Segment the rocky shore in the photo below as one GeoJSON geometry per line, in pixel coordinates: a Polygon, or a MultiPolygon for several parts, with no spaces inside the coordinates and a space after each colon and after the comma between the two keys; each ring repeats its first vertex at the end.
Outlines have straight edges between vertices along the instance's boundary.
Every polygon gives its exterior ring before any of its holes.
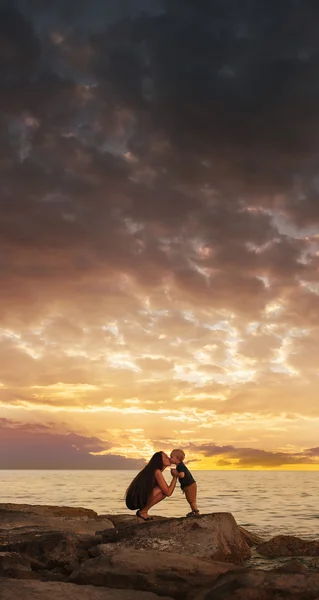
{"type": "Polygon", "coordinates": [[[146,523],[130,515],[97,515],[94,511],[82,508],[9,504],[0,504],[0,600],[64,600],[155,600],[159,597],[168,599],[189,600],[319,600],[319,541],[309,541],[290,536],[279,536],[266,540],[238,526],[233,516],[228,513],[212,513],[195,519],[158,517],[146,523]],[[271,559],[279,557],[282,562],[281,567],[271,568],[271,559]],[[255,568],[258,563],[252,557],[259,557],[268,568],[255,568]]]}

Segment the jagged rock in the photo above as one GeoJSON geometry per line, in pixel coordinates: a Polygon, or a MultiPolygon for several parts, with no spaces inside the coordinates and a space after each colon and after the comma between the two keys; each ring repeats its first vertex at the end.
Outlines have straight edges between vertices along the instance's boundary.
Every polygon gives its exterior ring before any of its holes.
{"type": "Polygon", "coordinates": [[[273,571],[242,570],[241,572],[234,572],[223,575],[210,587],[188,595],[188,600],[317,600],[319,593],[319,574],[309,572],[302,574],[280,573],[273,571]]]}
{"type": "Polygon", "coordinates": [[[266,556],[270,558],[290,556],[319,556],[319,541],[304,540],[294,536],[279,535],[262,544],[257,547],[257,552],[263,556],[266,556]]]}
{"type": "Polygon", "coordinates": [[[261,536],[255,533],[251,532],[240,526],[239,525],[239,529],[249,547],[252,547],[260,545],[266,542],[266,540],[261,536]]]}
{"type": "Polygon", "coordinates": [[[107,518],[98,516],[94,511],[82,508],[76,508],[49,506],[19,505],[11,504],[0,504],[0,539],[4,535],[6,531],[12,531],[18,528],[20,532],[41,531],[69,531],[81,534],[93,534],[99,529],[114,529],[113,523],[107,518]]]}
{"type": "Polygon", "coordinates": [[[23,556],[17,553],[11,552],[0,552],[0,576],[16,578],[16,579],[25,578],[33,578],[34,575],[31,566],[30,560],[23,556]]]}
{"type": "MultiPolygon", "coordinates": [[[[109,589],[90,586],[78,586],[73,584],[67,583],[28,581],[5,579],[0,578],[0,596],[1,600],[81,600],[158,600],[158,596],[153,593],[118,589],[109,589]]],[[[162,600],[173,600],[165,596],[162,600]]]]}
{"type": "Polygon", "coordinates": [[[118,548],[124,548],[154,550],[159,550],[171,553],[180,553],[182,548],[183,555],[204,558],[208,558],[219,561],[228,561],[240,564],[251,555],[250,549],[238,527],[233,516],[228,513],[215,513],[207,515],[203,515],[195,519],[185,518],[156,521],[151,521],[138,526],[129,526],[117,529],[116,534],[112,531],[101,532],[102,542],[107,543],[116,543],[118,548]]]}
{"type": "Polygon", "coordinates": [[[87,561],[71,575],[70,581],[79,584],[92,584],[98,586],[144,590],[151,590],[160,595],[164,594],[183,599],[191,588],[205,584],[209,585],[220,574],[239,567],[235,565],[204,560],[179,554],[148,550],[112,550],[104,548],[107,553],[87,561]]]}
{"type": "Polygon", "coordinates": [[[45,532],[40,534],[16,532],[10,535],[10,540],[0,545],[0,551],[11,552],[17,552],[37,564],[37,569],[47,569],[52,570],[56,568],[60,569],[63,574],[70,573],[79,566],[80,562],[89,558],[88,552],[89,548],[100,542],[99,536],[79,535],[69,532],[45,532]]]}
{"type": "Polygon", "coordinates": [[[95,546],[94,546],[89,549],[88,552],[90,558],[94,558],[100,556],[106,552],[104,552],[104,548],[105,546],[108,550],[109,553],[109,545],[100,544],[95,546]]]}

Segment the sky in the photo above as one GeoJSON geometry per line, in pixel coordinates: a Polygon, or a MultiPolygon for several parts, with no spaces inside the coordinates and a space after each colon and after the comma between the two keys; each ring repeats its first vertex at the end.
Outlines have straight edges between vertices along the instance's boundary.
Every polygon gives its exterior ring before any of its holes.
{"type": "Polygon", "coordinates": [[[319,277],[319,40],[317,30],[319,5],[315,0],[58,0],[0,0],[0,217],[0,468],[81,468],[139,469],[154,451],[182,447],[194,469],[319,469],[319,393],[319,277]]]}

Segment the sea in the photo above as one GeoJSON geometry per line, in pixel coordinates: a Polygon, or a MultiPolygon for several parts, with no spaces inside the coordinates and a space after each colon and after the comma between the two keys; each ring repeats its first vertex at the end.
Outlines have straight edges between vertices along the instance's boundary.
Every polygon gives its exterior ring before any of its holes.
{"type": "MultiPolygon", "coordinates": [[[[193,471],[198,485],[198,503],[201,513],[222,512],[231,512],[238,524],[267,537],[280,534],[296,535],[310,539],[319,538],[319,472],[283,471],[193,471]]],[[[89,508],[100,514],[128,513],[124,500],[125,490],[135,475],[134,471],[79,471],[51,470],[15,471],[5,470],[0,472],[0,503],[11,503],[45,504],[89,508]]],[[[170,517],[184,516],[188,511],[188,506],[178,485],[174,494],[157,505],[150,513],[170,517]]],[[[165,475],[168,481],[170,477],[169,470],[165,475]]]]}

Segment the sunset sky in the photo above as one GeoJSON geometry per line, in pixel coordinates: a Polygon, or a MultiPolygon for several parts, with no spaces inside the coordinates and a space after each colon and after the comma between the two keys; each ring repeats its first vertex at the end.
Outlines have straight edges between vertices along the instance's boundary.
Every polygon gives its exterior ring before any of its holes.
{"type": "Polygon", "coordinates": [[[1,170],[0,259],[0,468],[140,468],[154,451],[183,447],[193,468],[242,468],[319,469],[319,73],[318,0],[37,0],[0,0],[0,166],[1,170]]]}

